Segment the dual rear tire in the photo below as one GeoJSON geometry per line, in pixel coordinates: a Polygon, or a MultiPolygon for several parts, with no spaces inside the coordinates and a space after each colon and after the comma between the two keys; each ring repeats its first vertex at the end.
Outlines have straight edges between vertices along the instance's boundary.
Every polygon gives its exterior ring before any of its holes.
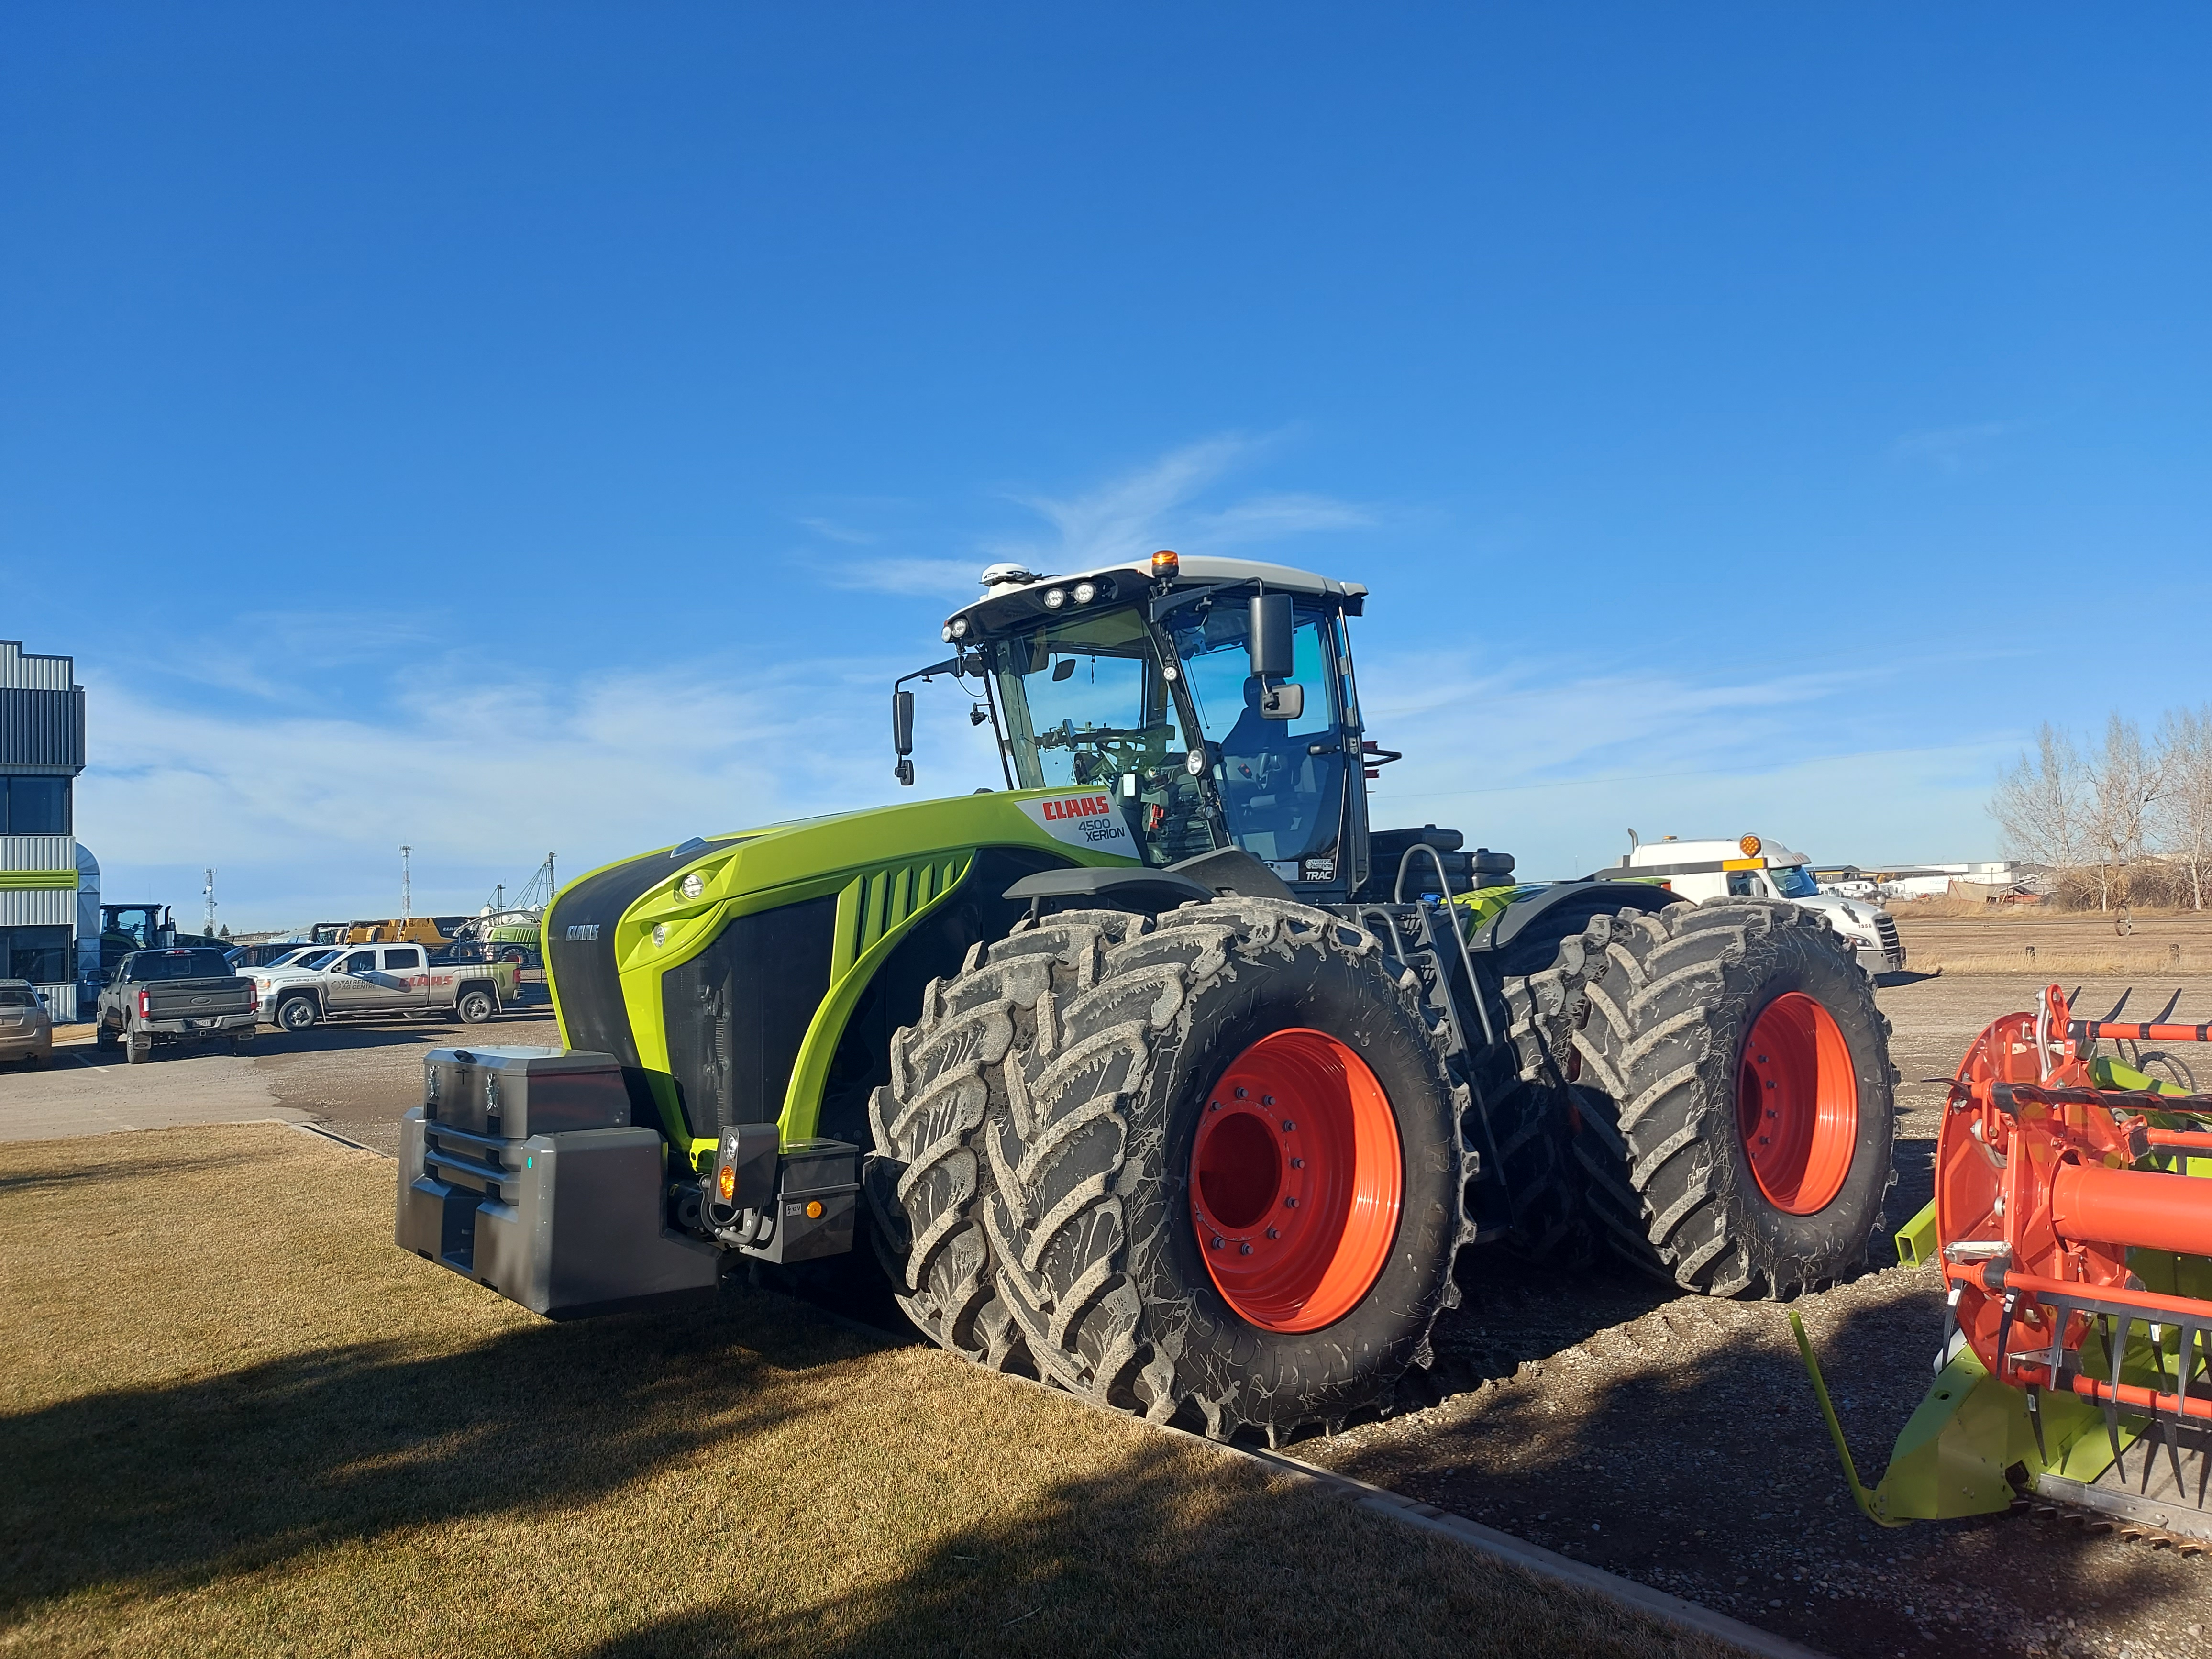
{"type": "Polygon", "coordinates": [[[904,1304],[927,1334],[988,1363],[1032,1371],[1106,1405],[1164,1420],[1184,1413],[1218,1437],[1253,1424],[1271,1435],[1373,1404],[1409,1365],[1427,1363],[1432,1322],[1457,1299],[1451,1265],[1467,1238],[1465,1092],[1446,1077],[1437,1038],[1412,989],[1391,975],[1371,935],[1324,912],[1282,901],[1224,898],[1150,919],[1102,911],[1058,915],[975,951],[962,976],[932,988],[921,1023],[894,1041],[893,1085],[876,1092],[867,1192],[904,1304]]]}
{"type": "Polygon", "coordinates": [[[944,1347],[1161,1421],[1181,1415],[1216,1436],[1335,1420],[1385,1399],[1404,1370],[1430,1363],[1431,1326],[1459,1297],[1452,1270],[1474,1231],[1467,1202],[1476,1114],[1486,1114],[1521,1207],[1514,1239],[1525,1254],[1606,1248],[1638,1267],[1705,1293],[1786,1295],[1845,1273],[1863,1260],[1891,1176],[1894,1070],[1866,979],[1831,932],[1793,907],[1730,903],[1599,917],[1560,948],[1558,972],[1518,982],[1515,1042],[1551,1083],[1516,1079],[1502,1050],[1476,1079],[1498,1097],[1480,1103],[1444,1068],[1443,1040],[1410,975],[1393,975],[1373,935],[1328,913],[1283,901],[1227,897],[1148,918],[1106,910],[1056,915],[972,950],[960,975],[930,985],[921,1018],[893,1038],[890,1084],[874,1091],[864,1186],[878,1249],[908,1317],[944,1347]]]}

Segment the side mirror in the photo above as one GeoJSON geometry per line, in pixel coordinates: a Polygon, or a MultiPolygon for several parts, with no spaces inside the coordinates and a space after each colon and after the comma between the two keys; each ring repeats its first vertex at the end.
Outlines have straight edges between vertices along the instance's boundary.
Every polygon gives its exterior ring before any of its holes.
{"type": "Polygon", "coordinates": [[[912,754],[915,712],[915,696],[912,691],[902,689],[894,691],[893,733],[895,754],[902,758],[912,754]]]}
{"type": "Polygon", "coordinates": [[[1263,690],[1258,710],[1263,720],[1289,721],[1299,719],[1303,715],[1304,691],[1301,684],[1285,684],[1263,690]]]}
{"type": "Polygon", "coordinates": [[[1250,600],[1248,644],[1251,674],[1264,678],[1285,678],[1292,672],[1292,599],[1288,593],[1257,594],[1250,600]]]}

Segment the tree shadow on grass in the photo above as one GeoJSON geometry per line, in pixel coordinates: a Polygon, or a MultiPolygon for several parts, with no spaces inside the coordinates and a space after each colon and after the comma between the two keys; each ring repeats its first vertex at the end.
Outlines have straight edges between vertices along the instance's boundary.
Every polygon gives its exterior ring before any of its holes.
{"type": "Polygon", "coordinates": [[[1098,1475],[1065,1480],[1021,1507],[969,1514],[908,1560],[832,1595],[813,1584],[787,1598],[737,1584],[711,1602],[661,1618],[588,1650],[588,1659],[720,1659],[724,1656],[1140,1654],[1218,1659],[1322,1653],[1478,1656],[1673,1655],[1720,1659],[1719,1645],[1630,1614],[1612,1601],[1504,1567],[1457,1543],[1364,1510],[1335,1493],[1273,1476],[1172,1440],[1149,1439],[1098,1475]]]}
{"type": "Polygon", "coordinates": [[[172,1385],[90,1394],[0,1421],[1,1549],[9,1564],[0,1589],[0,1613],[93,1585],[127,1584],[152,1593],[265,1565],[330,1546],[468,1516],[559,1510],[590,1501],[718,1440],[770,1431],[787,1417],[791,1392],[774,1376],[852,1358],[871,1345],[796,1312],[787,1301],[732,1287],[714,1311],[632,1316],[514,1328],[474,1347],[425,1357],[396,1339],[325,1348],[172,1385]]]}

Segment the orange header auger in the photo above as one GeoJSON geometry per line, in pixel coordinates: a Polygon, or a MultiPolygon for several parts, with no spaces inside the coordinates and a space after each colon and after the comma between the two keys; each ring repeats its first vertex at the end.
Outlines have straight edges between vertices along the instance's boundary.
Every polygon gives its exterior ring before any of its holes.
{"type": "Polygon", "coordinates": [[[2004,1015],[1976,1036],[1950,1085],[1936,1149],[1934,1201],[1899,1237],[1899,1255],[1911,1262],[1929,1241],[1948,1291],[1937,1383],[1905,1431],[1884,1480],[1872,1492],[1860,1487],[1800,1323],[1800,1341],[1856,1496],[1872,1517],[1886,1523],[2003,1509],[2022,1481],[2035,1492],[2185,1531],[2208,1533],[2207,1487],[2212,1478],[2212,1094],[2186,1092],[2094,1053],[2098,1041],[2212,1042],[2212,1025],[2079,1020],[2058,986],[2050,986],[2034,1012],[2004,1015]],[[2130,1472],[2125,1449],[2140,1437],[2166,1454],[2154,1496],[2154,1450],[2130,1472]]]}

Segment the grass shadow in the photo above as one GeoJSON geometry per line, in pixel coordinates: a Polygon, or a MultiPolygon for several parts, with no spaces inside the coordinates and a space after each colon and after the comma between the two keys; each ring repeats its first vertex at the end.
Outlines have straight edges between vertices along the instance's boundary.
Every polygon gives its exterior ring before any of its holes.
{"type": "Polygon", "coordinates": [[[93,1393],[0,1420],[0,1465],[9,1471],[0,1527],[9,1568],[0,1588],[0,1613],[90,1587],[123,1584],[152,1594],[356,1541],[470,1517],[516,1511],[549,1514],[592,1502],[725,1438],[773,1431],[791,1410],[784,1375],[848,1358],[869,1345],[799,1312],[787,1300],[732,1287],[714,1311],[520,1327],[459,1351],[422,1355],[392,1338],[319,1349],[166,1386],[93,1393]]]}

